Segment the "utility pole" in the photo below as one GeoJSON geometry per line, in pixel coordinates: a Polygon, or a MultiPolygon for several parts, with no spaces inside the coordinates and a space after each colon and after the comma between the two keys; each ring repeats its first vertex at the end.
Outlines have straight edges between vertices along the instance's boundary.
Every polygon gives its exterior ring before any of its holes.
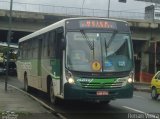
{"type": "Polygon", "coordinates": [[[9,25],[7,39],[8,46],[7,49],[7,56],[6,69],[7,67],[6,72],[5,85],[5,91],[7,91],[8,75],[9,65],[9,53],[10,45],[11,37],[11,33],[12,19],[12,10],[13,0],[10,1],[10,5],[9,18],[9,25]]]}
{"type": "Polygon", "coordinates": [[[158,72],[157,71],[157,42],[156,40],[154,44],[154,48],[155,52],[154,50],[155,54],[155,58],[153,59],[155,59],[154,64],[155,65],[154,68],[154,73],[158,72]]]}
{"type": "Polygon", "coordinates": [[[109,17],[110,8],[110,0],[108,0],[108,19],[110,16],[109,17]]]}
{"type": "Polygon", "coordinates": [[[148,2],[159,4],[160,4],[160,1],[158,0],[135,0],[135,1],[148,2]]]}
{"type": "Polygon", "coordinates": [[[80,9],[82,9],[82,13],[81,13],[83,17],[83,8],[85,0],[83,0],[82,4],[82,8],[80,9]]]}

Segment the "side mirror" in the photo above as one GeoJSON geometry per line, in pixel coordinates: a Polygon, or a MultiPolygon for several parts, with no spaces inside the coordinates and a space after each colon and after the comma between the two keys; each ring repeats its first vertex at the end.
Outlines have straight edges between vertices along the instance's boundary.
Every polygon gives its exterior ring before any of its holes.
{"type": "Polygon", "coordinates": [[[155,79],[158,79],[157,75],[156,77],[155,75],[155,79]]]}
{"type": "Polygon", "coordinates": [[[61,48],[63,51],[66,47],[66,41],[63,37],[61,40],[61,48]]]}

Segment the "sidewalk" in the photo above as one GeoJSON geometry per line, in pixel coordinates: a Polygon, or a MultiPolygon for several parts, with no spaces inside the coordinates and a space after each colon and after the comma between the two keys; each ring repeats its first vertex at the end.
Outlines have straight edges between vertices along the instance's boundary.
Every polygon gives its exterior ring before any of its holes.
{"type": "Polygon", "coordinates": [[[7,93],[4,89],[4,83],[0,82],[0,119],[9,119],[14,116],[15,118],[13,119],[55,119],[59,118],[57,117],[48,110],[41,105],[41,104],[34,100],[30,97],[24,93],[8,85],[8,88],[7,93]],[[9,118],[5,117],[7,116],[11,116],[9,118]]]}
{"type": "Polygon", "coordinates": [[[148,92],[152,91],[150,89],[150,83],[136,82],[134,82],[134,90],[139,91],[148,92]]]}

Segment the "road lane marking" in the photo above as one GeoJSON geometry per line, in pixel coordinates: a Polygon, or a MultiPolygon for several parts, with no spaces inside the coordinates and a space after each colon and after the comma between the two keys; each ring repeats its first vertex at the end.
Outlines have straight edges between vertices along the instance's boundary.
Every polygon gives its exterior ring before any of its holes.
{"type": "Polygon", "coordinates": [[[146,113],[144,112],[130,107],[125,106],[121,106],[130,110],[131,110],[141,113],[146,113]]]}
{"type": "Polygon", "coordinates": [[[154,119],[160,119],[159,116],[157,116],[153,114],[147,113],[140,110],[135,109],[127,106],[122,106],[122,107],[136,112],[144,114],[146,117],[146,118],[147,119],[147,117],[150,118],[152,117],[154,119]]]}
{"type": "Polygon", "coordinates": [[[63,119],[68,119],[62,115],[63,114],[58,113],[51,107],[46,104],[45,103],[34,96],[26,92],[21,89],[10,84],[7,84],[11,87],[14,88],[19,91],[25,94],[26,95],[30,96],[30,97],[38,102],[46,108],[53,112],[55,112],[59,117],[63,119]]]}

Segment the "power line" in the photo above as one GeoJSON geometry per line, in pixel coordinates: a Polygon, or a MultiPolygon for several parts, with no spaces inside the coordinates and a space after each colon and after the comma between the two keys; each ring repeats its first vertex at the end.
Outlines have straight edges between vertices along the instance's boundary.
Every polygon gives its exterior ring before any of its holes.
{"type": "Polygon", "coordinates": [[[120,10],[121,12],[128,11],[140,10],[144,10],[144,8],[142,9],[132,9],[120,10]]]}
{"type": "Polygon", "coordinates": [[[156,3],[160,4],[160,0],[134,0],[137,1],[141,1],[145,2],[156,3]]]}

